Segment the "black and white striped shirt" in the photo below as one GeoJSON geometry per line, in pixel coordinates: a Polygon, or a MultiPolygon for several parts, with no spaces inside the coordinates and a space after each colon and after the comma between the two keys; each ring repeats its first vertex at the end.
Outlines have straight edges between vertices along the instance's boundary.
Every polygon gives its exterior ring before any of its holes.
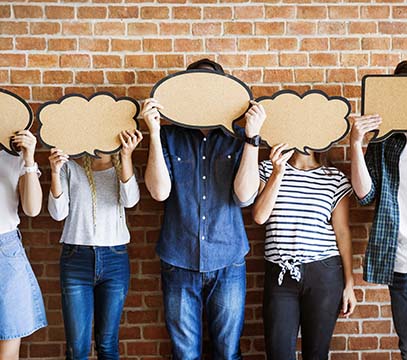
{"type": "MultiPolygon", "coordinates": [[[[275,205],[266,224],[265,259],[281,266],[282,270],[279,279],[280,285],[286,270],[290,271],[291,276],[297,280],[300,280],[299,264],[321,260],[329,257],[339,255],[335,234],[331,222],[332,212],[343,197],[351,193],[352,189],[349,181],[345,175],[336,168],[323,166],[310,170],[299,170],[287,163],[275,205]]],[[[272,172],[273,165],[269,159],[260,163],[259,170],[261,180],[266,183],[272,172]]]]}

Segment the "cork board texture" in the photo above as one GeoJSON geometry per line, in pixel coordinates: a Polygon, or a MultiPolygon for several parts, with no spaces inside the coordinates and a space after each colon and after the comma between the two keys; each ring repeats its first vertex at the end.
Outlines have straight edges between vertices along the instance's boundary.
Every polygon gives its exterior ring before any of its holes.
{"type": "Polygon", "coordinates": [[[375,131],[375,135],[372,141],[377,142],[385,140],[394,133],[407,131],[407,76],[395,75],[366,75],[362,80],[362,114],[379,114],[383,121],[378,131],[375,131]]]}
{"type": "Polygon", "coordinates": [[[139,110],[139,105],[134,99],[126,97],[117,98],[109,93],[104,92],[95,94],[88,98],[79,94],[72,94],[64,96],[57,101],[47,102],[40,107],[37,113],[39,124],[38,134],[43,145],[49,148],[55,147],[62,150],[71,157],[79,157],[85,154],[96,157],[96,152],[108,153],[114,153],[120,150],[121,146],[119,135],[120,131],[135,129],[139,126],[136,121],[139,110]]]}
{"type": "Polygon", "coordinates": [[[221,74],[208,70],[190,70],[176,73],[168,76],[159,81],[152,89],[151,94],[164,108],[160,111],[162,117],[167,120],[186,127],[206,128],[220,126],[233,133],[232,123],[243,116],[249,107],[252,94],[248,86],[238,79],[230,75],[221,74]]]}
{"type": "Polygon", "coordinates": [[[19,96],[5,89],[0,89],[0,150],[4,150],[9,153],[17,156],[18,154],[11,142],[11,138],[15,132],[22,130],[26,130],[31,127],[33,120],[33,115],[30,106],[19,96]]]}
{"type": "Polygon", "coordinates": [[[339,97],[328,97],[324,92],[317,90],[310,90],[301,95],[291,90],[283,90],[274,94],[270,97],[261,97],[255,100],[263,105],[267,114],[267,117],[260,132],[262,138],[270,147],[279,143],[287,143],[290,149],[294,149],[302,153],[307,154],[308,150],[321,151],[328,150],[332,145],[345,137],[349,131],[350,127],[349,122],[347,118],[350,112],[350,104],[345,98],[339,97]]]}

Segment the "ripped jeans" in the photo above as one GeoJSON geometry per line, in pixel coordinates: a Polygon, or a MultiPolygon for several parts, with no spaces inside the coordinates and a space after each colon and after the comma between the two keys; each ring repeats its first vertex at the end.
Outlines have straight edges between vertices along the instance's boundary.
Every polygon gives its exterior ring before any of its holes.
{"type": "Polygon", "coordinates": [[[62,251],[60,263],[60,273],[62,300],[62,304],[66,341],[66,360],[87,360],[91,349],[92,325],[94,319],[95,346],[98,360],[114,360],[119,359],[119,325],[125,299],[128,291],[130,274],[129,260],[126,245],[106,247],[72,245],[64,244],[62,251]]]}

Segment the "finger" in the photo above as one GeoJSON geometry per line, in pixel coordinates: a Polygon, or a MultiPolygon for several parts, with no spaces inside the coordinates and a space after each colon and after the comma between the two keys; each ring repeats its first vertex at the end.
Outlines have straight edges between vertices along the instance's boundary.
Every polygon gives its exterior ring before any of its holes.
{"type": "Polygon", "coordinates": [[[121,134],[124,139],[127,144],[131,138],[127,133],[126,131],[122,131],[121,134]]]}
{"type": "Polygon", "coordinates": [[[135,133],[137,137],[137,141],[140,142],[143,138],[142,132],[138,130],[136,130],[136,133],[135,133]]]}
{"type": "Polygon", "coordinates": [[[285,143],[280,146],[279,146],[274,155],[274,157],[276,160],[281,157],[281,154],[286,148],[287,150],[288,144],[285,143]]]}
{"type": "Polygon", "coordinates": [[[125,145],[125,141],[123,136],[122,133],[119,133],[119,138],[122,145],[123,147],[125,145]]]}
{"type": "Polygon", "coordinates": [[[345,297],[343,298],[342,311],[344,315],[347,314],[348,306],[348,299],[345,297]]]}
{"type": "Polygon", "coordinates": [[[281,156],[281,160],[284,162],[286,162],[290,159],[293,154],[295,150],[294,149],[289,151],[285,153],[283,153],[285,154],[281,156]]]}
{"type": "Polygon", "coordinates": [[[281,144],[278,144],[272,147],[270,153],[270,159],[273,155],[274,157],[274,155],[278,149],[285,145],[284,143],[279,143],[281,144]]]}
{"type": "Polygon", "coordinates": [[[357,302],[353,301],[351,302],[350,303],[349,316],[352,315],[356,307],[356,303],[357,302]]]}

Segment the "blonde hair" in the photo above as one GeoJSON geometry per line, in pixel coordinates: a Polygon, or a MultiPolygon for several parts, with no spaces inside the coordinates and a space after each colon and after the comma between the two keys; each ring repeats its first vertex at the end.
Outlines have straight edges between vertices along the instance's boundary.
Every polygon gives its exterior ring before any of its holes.
{"type": "MultiPolygon", "coordinates": [[[[93,223],[95,229],[96,227],[96,206],[97,202],[96,191],[96,185],[92,169],[92,159],[89,155],[85,155],[83,159],[83,167],[88,180],[91,192],[92,202],[92,207],[93,223]]],[[[118,202],[120,202],[120,182],[121,166],[121,162],[120,155],[116,153],[111,156],[111,160],[116,173],[117,181],[117,186],[118,202]]]]}

